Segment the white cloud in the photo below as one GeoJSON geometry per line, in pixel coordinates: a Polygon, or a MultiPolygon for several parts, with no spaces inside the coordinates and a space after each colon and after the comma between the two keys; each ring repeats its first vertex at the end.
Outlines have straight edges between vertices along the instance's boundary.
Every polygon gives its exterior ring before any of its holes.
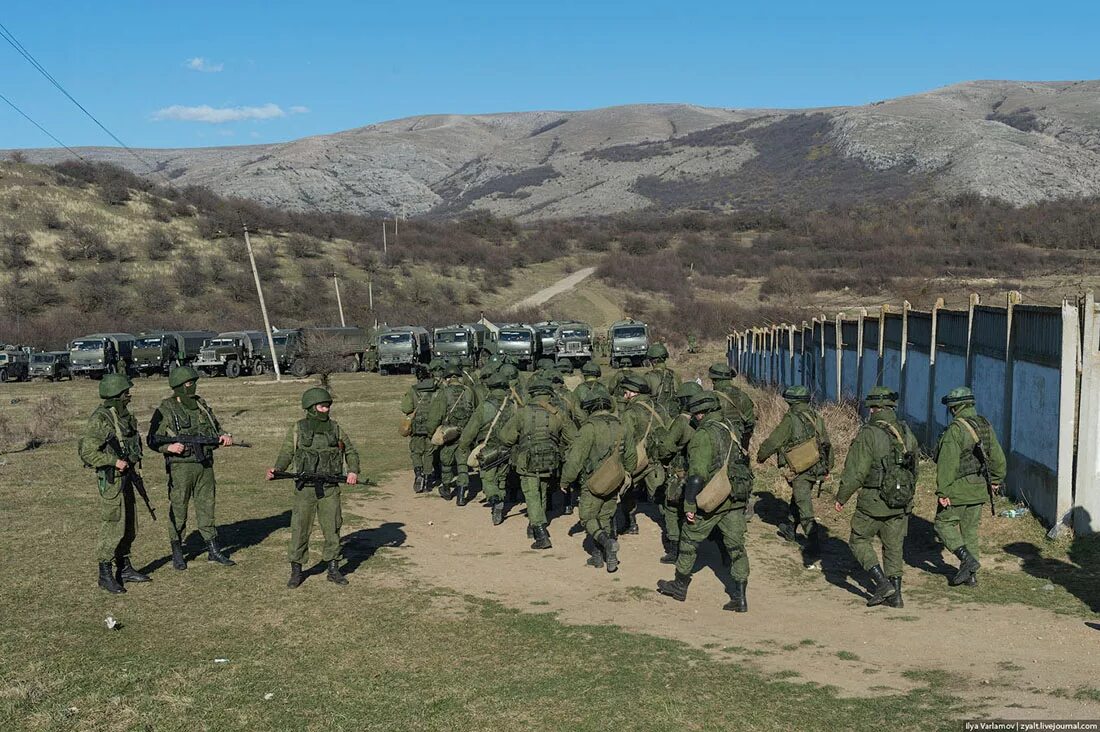
{"type": "Polygon", "coordinates": [[[310,109],[305,106],[296,105],[289,108],[289,112],[292,114],[302,114],[309,113],[310,109]]]}
{"type": "Polygon", "coordinates": [[[270,103],[260,106],[247,106],[216,108],[208,105],[192,106],[173,105],[156,111],[152,116],[153,121],[173,120],[217,124],[247,120],[261,120],[286,117],[287,113],[276,104],[270,103]]]}
{"type": "Polygon", "coordinates": [[[221,63],[216,64],[202,57],[196,57],[186,60],[185,67],[191,70],[202,72],[213,73],[221,72],[225,65],[221,63]]]}

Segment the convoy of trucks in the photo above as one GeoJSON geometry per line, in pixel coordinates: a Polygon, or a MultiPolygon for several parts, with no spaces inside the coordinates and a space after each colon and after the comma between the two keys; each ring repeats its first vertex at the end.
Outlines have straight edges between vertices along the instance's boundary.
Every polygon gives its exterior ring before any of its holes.
{"type": "Polygon", "coordinates": [[[490,331],[485,325],[478,323],[472,324],[461,324],[435,328],[433,335],[433,356],[437,358],[446,358],[451,357],[463,359],[467,363],[479,366],[486,353],[486,346],[490,341],[490,331]]]}
{"type": "Polygon", "coordinates": [[[427,364],[431,357],[431,336],[425,328],[417,326],[396,326],[382,331],[377,335],[378,372],[383,375],[398,371],[412,372],[417,364],[427,364]]]}
{"type": "Polygon", "coordinates": [[[157,331],[140,334],[133,342],[131,368],[134,373],[149,376],[156,374],[166,375],[175,366],[191,363],[198,355],[205,342],[216,335],[213,331],[157,331]]]}

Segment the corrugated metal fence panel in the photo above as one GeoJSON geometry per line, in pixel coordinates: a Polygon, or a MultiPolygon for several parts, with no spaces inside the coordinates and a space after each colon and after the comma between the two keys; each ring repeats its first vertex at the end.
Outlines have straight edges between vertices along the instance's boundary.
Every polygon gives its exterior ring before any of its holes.
{"type": "Polygon", "coordinates": [[[937,316],[937,352],[946,351],[964,356],[967,351],[969,319],[969,311],[939,310],[937,316]]]}
{"type": "Polygon", "coordinates": [[[1061,363],[1062,324],[1060,309],[1044,307],[1019,305],[1014,308],[1012,328],[1013,356],[1017,359],[1059,368],[1061,363]]]}
{"type": "Polygon", "coordinates": [[[976,306],[974,312],[974,319],[971,337],[971,353],[980,353],[1003,360],[1007,339],[1007,311],[1003,308],[994,308],[986,306],[976,306]]]}

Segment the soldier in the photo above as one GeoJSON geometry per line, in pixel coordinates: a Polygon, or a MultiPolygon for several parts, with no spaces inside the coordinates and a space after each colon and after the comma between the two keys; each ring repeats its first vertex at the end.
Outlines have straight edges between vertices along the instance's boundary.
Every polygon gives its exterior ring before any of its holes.
{"type": "Polygon", "coordinates": [[[552,547],[545,510],[546,502],[553,478],[561,465],[562,444],[570,442],[573,428],[570,420],[552,403],[553,387],[548,380],[534,379],[529,386],[530,400],[514,414],[504,426],[499,439],[503,444],[513,448],[512,463],[518,473],[527,508],[529,536],[534,539],[532,549],[548,549],[552,547]]]}
{"type": "Polygon", "coordinates": [[[266,474],[267,480],[273,480],[276,472],[284,472],[293,464],[295,473],[331,476],[334,480],[316,483],[295,482],[291,523],[292,533],[288,549],[291,572],[287,587],[296,589],[303,581],[302,564],[308,556],[310,535],[316,515],[324,536],[322,559],[327,565],[327,579],[339,585],[347,585],[348,581],[340,570],[341,486],[335,480],[348,469],[344,481],[348,485],[357,485],[360,468],[359,455],[347,435],[330,415],[333,398],[325,388],[313,387],[304,392],[300,402],[307,415],[295,423],[288,431],[274,465],[266,474]]]}
{"type": "Polygon", "coordinates": [[[453,490],[453,483],[457,475],[457,443],[462,429],[467,423],[476,405],[476,398],[472,390],[464,383],[462,369],[456,365],[449,365],[444,372],[444,382],[433,397],[429,407],[426,428],[434,441],[437,430],[442,432],[450,431],[454,433],[453,438],[439,446],[439,456],[441,479],[438,490],[440,497],[449,500],[453,495],[457,495],[457,505],[464,506],[467,501],[466,491],[462,489],[453,490]]]}
{"type": "Polygon", "coordinates": [[[857,506],[852,518],[850,545],[854,556],[871,576],[874,587],[867,607],[885,603],[894,607],[902,607],[901,580],[903,565],[903,548],[915,491],[918,443],[910,428],[895,414],[898,394],[885,386],[875,386],[863,400],[869,411],[868,422],[861,427],[848,452],[834,507],[837,512],[842,511],[845,503],[858,491],[857,506]],[[880,564],[872,543],[876,536],[881,540],[883,560],[880,564]]]}
{"type": "Polygon", "coordinates": [[[649,346],[647,353],[647,358],[652,367],[644,376],[649,385],[651,398],[655,403],[663,406],[667,412],[676,408],[676,390],[681,381],[678,375],[666,365],[669,354],[666,346],[660,343],[656,343],[649,346]]]}
{"type": "Polygon", "coordinates": [[[197,395],[198,371],[186,366],[173,369],[168,382],[174,395],[164,399],[153,414],[147,438],[148,446],[165,456],[170,506],[168,527],[173,568],[184,571],[187,567],[182,547],[189,503],[194,502],[197,527],[207,546],[207,560],[231,567],[236,563],[223,554],[218,544],[215,523],[216,484],[213,466],[213,450],[186,446],[171,439],[178,436],[218,438],[218,446],[232,446],[233,436],[223,431],[217,418],[203,399],[197,395]]]}
{"type": "Polygon", "coordinates": [[[690,398],[688,406],[695,431],[687,448],[687,476],[684,486],[684,519],[673,581],[658,581],[657,591],[680,601],[685,601],[696,559],[698,544],[707,538],[715,528],[719,530],[730,560],[730,571],[734,584],[731,599],[722,609],[738,612],[747,612],[747,582],[749,575],[749,560],[745,548],[746,521],[744,507],[752,490],[753,476],[747,453],[741,448],[742,438],[732,420],[724,416],[719,398],[712,392],[704,391],[690,398]],[[724,500],[708,512],[697,507],[697,500],[706,486],[721,470],[725,470],[731,490],[724,500]]]}
{"type": "Polygon", "coordinates": [[[556,362],[555,369],[564,377],[574,375],[575,370],[572,362],[567,359],[563,359],[556,362]]]}
{"type": "Polygon", "coordinates": [[[443,380],[446,365],[444,359],[433,358],[429,361],[428,368],[429,374],[436,380],[437,384],[441,384],[443,380]]]}
{"type": "Polygon", "coordinates": [[[111,593],[125,593],[125,582],[148,582],[150,578],[136,570],[131,563],[130,551],[137,532],[135,490],[142,453],[141,442],[136,420],[129,410],[131,381],[123,374],[106,374],[100,382],[99,393],[102,403],[92,413],[78,443],[78,453],[84,465],[95,469],[98,481],[100,526],[97,553],[99,568],[97,585],[111,593]],[[117,565],[117,579],[112,570],[112,561],[117,565]]]}
{"type": "Polygon", "coordinates": [[[582,485],[579,504],[580,519],[591,542],[587,564],[596,568],[606,565],[607,572],[614,573],[618,567],[618,544],[614,537],[613,526],[619,489],[602,496],[593,493],[588,481],[601,464],[617,451],[625,472],[629,475],[636,467],[637,457],[619,418],[611,412],[611,399],[605,394],[593,392],[581,406],[589,415],[569,447],[562,472],[563,485],[580,481],[582,485]]]}
{"type": "Polygon", "coordinates": [[[951,390],[941,401],[948,407],[953,419],[940,438],[935,455],[937,466],[937,512],[934,525],[936,533],[942,542],[960,561],[960,568],[950,581],[950,585],[976,586],[979,567],[979,529],[982,512],[987,499],[992,500],[992,495],[999,491],[1007,472],[1006,458],[989,421],[976,412],[974,394],[967,386],[951,390]]]}
{"type": "Polygon", "coordinates": [[[732,421],[742,437],[742,447],[747,451],[755,426],[754,406],[750,397],[732,383],[732,379],[736,378],[736,373],[727,363],[718,362],[711,365],[708,370],[708,375],[712,382],[714,390],[721,402],[724,417],[732,421]]]}
{"type": "Polygon", "coordinates": [[[427,427],[430,404],[439,387],[437,383],[423,366],[418,366],[416,370],[418,380],[406,393],[400,406],[401,410],[410,420],[409,448],[414,472],[414,493],[428,493],[434,488],[436,478],[435,474],[436,448],[430,441],[431,434],[427,427]]]}
{"type": "Polygon", "coordinates": [[[505,492],[508,473],[508,462],[501,459],[502,448],[499,436],[504,425],[517,410],[515,400],[509,389],[508,377],[498,371],[488,377],[486,384],[490,392],[470,417],[459,439],[457,454],[458,475],[456,482],[460,490],[465,491],[469,484],[469,457],[475,446],[480,446],[479,460],[482,489],[490,509],[493,525],[499,525],[503,522],[505,513],[505,492]]]}
{"type": "Polygon", "coordinates": [[[602,368],[593,361],[587,361],[581,366],[582,382],[573,389],[574,402],[581,407],[581,418],[587,416],[583,405],[592,395],[599,394],[606,396],[610,399],[611,395],[606,386],[599,380],[602,374],[602,368]]]}
{"type": "Polygon", "coordinates": [[[643,486],[653,494],[663,483],[663,468],[656,459],[659,451],[658,446],[663,435],[667,416],[662,408],[651,399],[649,382],[639,374],[627,374],[620,383],[623,404],[622,419],[628,441],[633,445],[644,444],[646,456],[653,458],[638,466],[639,473],[633,476],[631,486],[624,490],[620,498],[620,507],[625,520],[624,534],[638,534],[637,511],[638,499],[643,486]],[[653,471],[658,471],[661,475],[653,476],[653,471]]]}
{"type": "MultiPolygon", "coordinates": [[[[569,435],[574,434],[581,420],[580,415],[582,410],[574,398],[572,392],[566,388],[561,370],[550,373],[550,380],[554,388],[554,394],[551,398],[552,402],[570,422],[569,435]]],[[[579,496],[579,488],[569,484],[560,483],[563,494],[563,514],[572,516],[579,496]]],[[[563,454],[570,444],[566,441],[562,443],[563,454]]],[[[552,493],[548,498],[548,512],[552,503],[552,493]]],[[[560,470],[555,472],[555,479],[560,478],[560,470]]]]}
{"type": "Polygon", "coordinates": [[[820,554],[822,526],[815,521],[812,497],[813,489],[826,479],[834,466],[831,443],[823,420],[810,404],[810,392],[806,386],[796,385],[784,389],[783,398],[788,404],[788,410],[777,426],[761,445],[757,454],[757,463],[763,463],[773,455],[777,456],[778,466],[792,489],[789,507],[789,521],[782,522],[778,527],[780,535],[788,541],[796,542],[796,529],[800,524],[807,541],[805,550],[806,560],[812,560],[820,554]],[[789,460],[790,450],[811,444],[819,459],[811,466],[802,468],[796,473],[789,460]]]}
{"type": "Polygon", "coordinates": [[[676,393],[680,412],[671,419],[669,426],[662,437],[659,447],[659,454],[668,474],[661,506],[664,523],[662,538],[665,553],[659,561],[665,564],[676,564],[682,525],[683,485],[686,478],[687,448],[694,433],[691,414],[688,409],[688,402],[696,395],[703,391],[702,387],[694,381],[682,382],[676,393]]]}

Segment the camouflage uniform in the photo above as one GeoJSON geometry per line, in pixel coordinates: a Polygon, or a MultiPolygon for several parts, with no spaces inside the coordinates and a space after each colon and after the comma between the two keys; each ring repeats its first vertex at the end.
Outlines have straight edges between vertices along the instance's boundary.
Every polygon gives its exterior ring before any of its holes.
{"type": "Polygon", "coordinates": [[[654,403],[662,406],[666,412],[671,412],[677,408],[676,392],[681,383],[679,376],[667,366],[668,350],[663,344],[658,343],[650,345],[647,351],[647,357],[652,365],[651,369],[645,373],[644,377],[650,388],[650,395],[654,403]]]}
{"type": "Polygon", "coordinates": [[[665,467],[667,475],[661,506],[664,528],[662,537],[665,553],[660,559],[660,563],[673,564],[677,561],[683,518],[683,485],[686,478],[687,448],[695,432],[687,404],[690,399],[704,390],[695,381],[683,382],[677,391],[679,413],[671,419],[659,443],[658,452],[659,458],[665,467]]]}
{"type": "Polygon", "coordinates": [[[723,416],[734,424],[742,438],[742,447],[747,450],[755,427],[755,414],[753,402],[750,397],[732,383],[732,379],[736,377],[736,373],[727,363],[717,362],[708,369],[708,375],[712,381],[714,391],[718,396],[722,405],[723,416]]]}
{"type": "MultiPolygon", "coordinates": [[[[447,368],[443,385],[433,397],[429,407],[426,427],[429,435],[433,435],[438,428],[456,428],[460,431],[466,424],[476,405],[476,398],[472,390],[463,383],[463,374],[459,367],[452,365],[447,368]]],[[[441,479],[439,487],[439,495],[445,499],[451,499],[453,483],[457,475],[457,437],[452,441],[439,447],[439,456],[441,479]]],[[[464,503],[464,491],[455,491],[458,495],[461,503],[464,503]]]]}
{"type": "Polygon", "coordinates": [[[424,372],[421,377],[404,395],[400,408],[403,413],[412,417],[409,447],[414,474],[414,483],[413,488],[415,493],[431,492],[435,485],[437,448],[430,441],[431,434],[428,430],[428,415],[431,402],[439,387],[437,383],[424,372]]]}
{"type": "Polygon", "coordinates": [[[622,420],[628,441],[633,445],[644,443],[647,464],[638,466],[630,485],[623,493],[620,500],[621,508],[625,521],[624,534],[635,534],[639,532],[636,515],[639,497],[642,491],[646,491],[649,498],[653,499],[662,489],[665,481],[665,471],[658,459],[660,443],[666,427],[667,414],[662,406],[651,399],[649,381],[638,375],[632,374],[623,378],[620,384],[623,394],[622,420]]]}
{"type": "MultiPolygon", "coordinates": [[[[459,439],[457,453],[459,474],[457,481],[460,490],[466,491],[469,481],[468,459],[475,446],[484,443],[482,454],[487,450],[493,451],[501,448],[500,434],[503,427],[516,411],[515,399],[509,391],[507,377],[498,373],[490,376],[487,382],[490,392],[470,417],[459,439]]],[[[479,468],[482,489],[492,512],[493,525],[502,523],[504,516],[506,483],[509,471],[507,461],[496,465],[479,468]]]]}

